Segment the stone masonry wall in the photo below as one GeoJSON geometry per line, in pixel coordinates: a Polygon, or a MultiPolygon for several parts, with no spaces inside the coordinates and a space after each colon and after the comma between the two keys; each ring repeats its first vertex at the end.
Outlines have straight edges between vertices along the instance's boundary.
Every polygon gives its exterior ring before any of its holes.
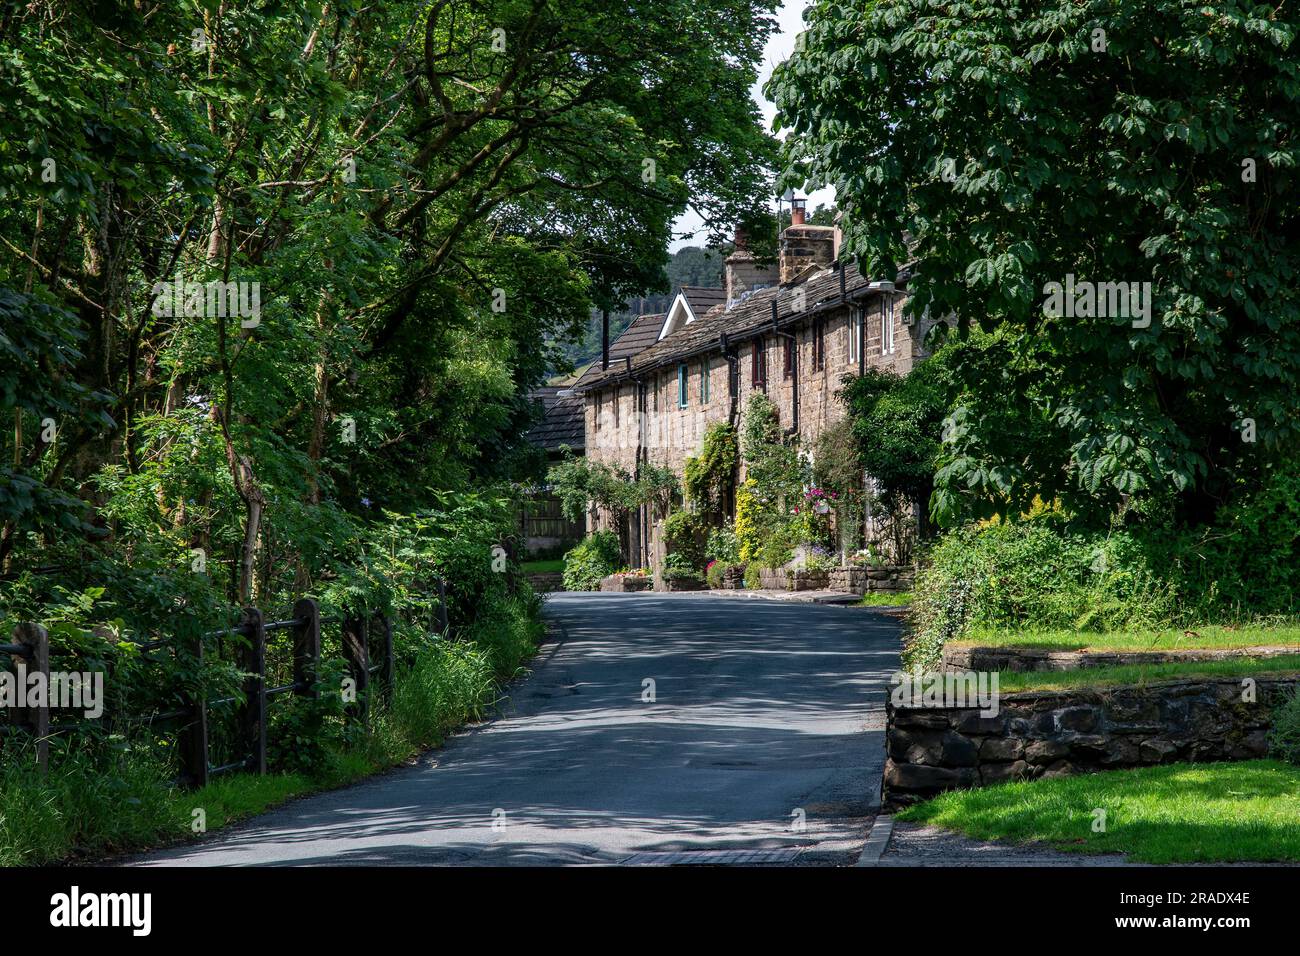
{"type": "Polygon", "coordinates": [[[1300,678],[1257,679],[1254,702],[1243,701],[1243,680],[1179,681],[1141,686],[1026,692],[1002,695],[998,716],[984,718],[974,709],[887,706],[887,756],[883,784],[884,806],[901,807],[947,790],[976,787],[1018,779],[1027,779],[1179,761],[1245,760],[1265,756],[1272,711],[1295,690],[1300,678]]]}

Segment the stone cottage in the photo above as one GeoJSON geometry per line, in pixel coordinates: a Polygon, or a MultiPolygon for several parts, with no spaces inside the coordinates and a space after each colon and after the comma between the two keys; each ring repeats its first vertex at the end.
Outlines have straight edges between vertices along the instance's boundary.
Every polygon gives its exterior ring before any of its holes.
{"type": "MultiPolygon", "coordinates": [[[[725,259],[723,289],[713,291],[715,300],[683,289],[667,314],[639,317],[601,356],[574,387],[584,407],[585,452],[590,460],[617,464],[634,475],[644,461],[669,466],[680,475],[686,458],[699,453],[707,426],[724,420],[740,427],[746,399],[755,389],[766,393],[777,408],[785,434],[810,450],[823,430],[846,413],[836,396],[846,375],[859,374],[870,366],[906,374],[924,355],[922,340],[929,323],[906,320],[901,312],[907,297],[908,270],[889,277],[867,277],[839,257],[839,228],[806,224],[802,201],[796,199],[791,225],[781,234],[776,269],[762,264],[748,251],[744,234],[737,234],[734,252],[725,259]]],[[[630,542],[633,559],[648,567],[663,553],[658,530],[645,507],[632,517],[630,542]]],[[[591,528],[608,526],[607,517],[597,514],[591,528]]]]}

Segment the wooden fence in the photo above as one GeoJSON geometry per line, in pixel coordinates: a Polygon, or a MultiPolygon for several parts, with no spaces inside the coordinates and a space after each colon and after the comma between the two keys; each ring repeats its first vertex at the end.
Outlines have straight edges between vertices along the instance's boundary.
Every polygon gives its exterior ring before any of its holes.
{"type": "MultiPolygon", "coordinates": [[[[285,694],[313,698],[318,694],[316,679],[321,661],[321,625],[339,624],[343,660],[357,696],[344,710],[349,719],[367,723],[372,692],[382,699],[390,695],[396,673],[391,621],[384,615],[369,617],[322,618],[316,600],[304,597],[294,604],[290,618],[266,622],[260,609],[246,608],[238,625],[195,639],[190,647],[196,663],[202,664],[205,639],[238,633],[247,640],[237,650],[236,664],[246,675],[240,696],[209,700],[200,692],[183,692],[181,705],[172,710],[127,718],[174,728],[181,767],[180,784],[193,788],[204,786],[213,776],[240,770],[266,774],[268,706],[285,694]],[[211,708],[238,703],[234,723],[240,756],[217,767],[209,762],[209,715],[211,708]],[[279,687],[267,687],[267,642],[282,633],[292,641],[292,681],[279,687]]],[[[49,639],[46,629],[37,623],[19,623],[13,630],[10,644],[0,644],[0,654],[22,659],[28,676],[41,672],[50,688],[49,639]]],[[[42,773],[48,772],[50,737],[55,733],[75,731],[89,722],[51,728],[49,693],[42,707],[13,707],[8,730],[29,732],[35,745],[37,762],[42,773]]],[[[142,654],[171,648],[168,639],[137,643],[142,654]]],[[[446,601],[441,599],[438,623],[443,634],[447,632],[446,601]]],[[[440,581],[440,598],[445,593],[440,581]]]]}

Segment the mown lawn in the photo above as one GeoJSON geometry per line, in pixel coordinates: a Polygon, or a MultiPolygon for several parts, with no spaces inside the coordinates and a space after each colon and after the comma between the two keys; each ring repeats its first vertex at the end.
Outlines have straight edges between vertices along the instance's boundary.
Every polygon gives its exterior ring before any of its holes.
{"type": "Polygon", "coordinates": [[[538,560],[523,562],[521,566],[524,573],[539,573],[562,572],[564,568],[564,563],[563,559],[554,559],[550,560],[538,560]]]}
{"type": "Polygon", "coordinates": [[[1055,650],[1158,650],[1228,648],[1260,646],[1295,646],[1300,650],[1300,626],[1243,625],[1238,627],[1224,626],[1208,626],[1187,630],[1136,631],[1124,632],[1034,631],[976,628],[965,638],[950,643],[956,645],[995,646],[1016,646],[1055,650]]]}
{"type": "Polygon", "coordinates": [[[928,823],[960,831],[974,838],[1047,843],[1060,850],[1093,854],[1124,853],[1135,862],[1158,863],[1300,861],[1300,767],[1269,760],[1234,763],[1175,764],[1010,784],[981,789],[951,792],[902,812],[898,819],[928,823]],[[1097,809],[1105,810],[1105,832],[1092,832],[1097,809]]]}
{"type": "Polygon", "coordinates": [[[1081,687],[1144,684],[1160,681],[1197,678],[1215,678],[1283,676],[1300,672],[1300,653],[1261,658],[1243,658],[1221,661],[1167,663],[1088,668],[1059,672],[999,672],[999,692],[1006,693],[1027,690],[1051,690],[1081,687]]]}

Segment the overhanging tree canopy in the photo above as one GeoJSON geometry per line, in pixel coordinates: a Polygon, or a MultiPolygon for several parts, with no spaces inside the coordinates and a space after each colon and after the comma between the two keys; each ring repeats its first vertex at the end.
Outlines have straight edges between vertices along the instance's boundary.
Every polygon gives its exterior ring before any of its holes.
{"type": "Polygon", "coordinates": [[[777,69],[769,86],[787,130],[788,181],[833,185],[844,214],[845,246],[870,272],[888,277],[898,262],[919,263],[909,287],[911,314],[953,315],[957,330],[983,329],[989,358],[957,369],[965,394],[952,421],[932,508],[941,519],[1026,505],[1036,493],[1106,512],[1125,493],[1177,491],[1189,520],[1198,520],[1296,445],[1300,424],[1294,397],[1300,387],[1300,245],[1295,197],[1300,96],[1299,11],[1256,3],[1199,4],[1154,0],[1125,3],[993,0],[946,4],[915,0],[846,3],[823,0],[811,6],[799,52],[777,69]],[[1043,308],[1047,283],[1151,283],[1152,317],[1148,326],[1128,315],[1048,315],[1043,308]]]}

